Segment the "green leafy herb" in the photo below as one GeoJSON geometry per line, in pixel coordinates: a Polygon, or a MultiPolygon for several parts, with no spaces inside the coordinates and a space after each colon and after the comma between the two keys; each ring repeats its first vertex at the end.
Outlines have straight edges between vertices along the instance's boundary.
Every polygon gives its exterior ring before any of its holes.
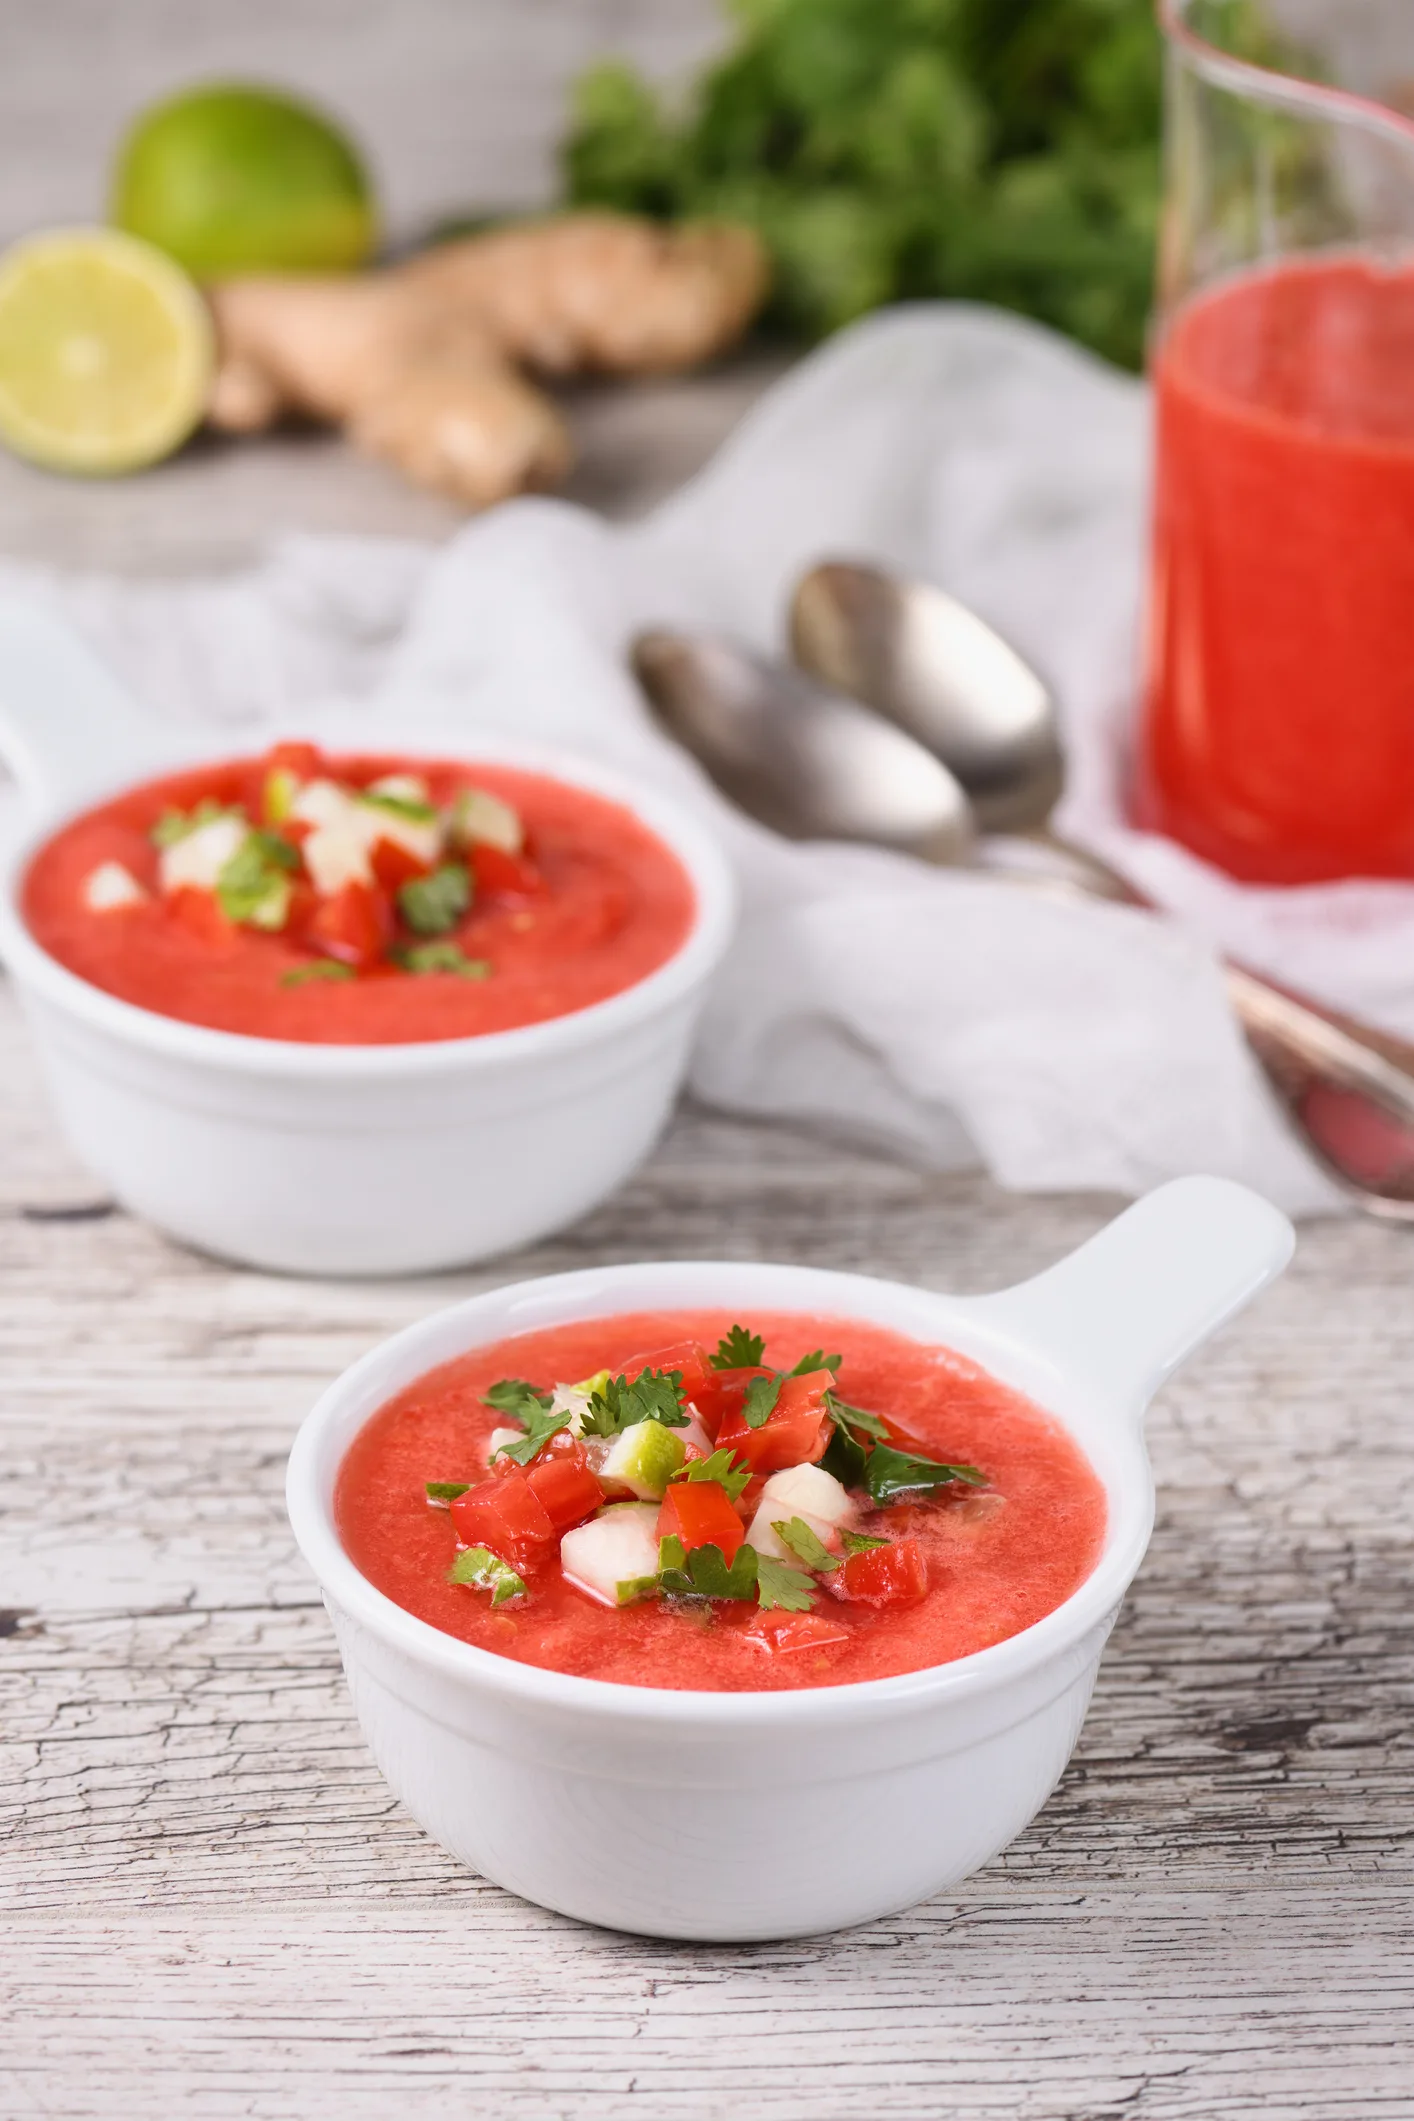
{"type": "Polygon", "coordinates": [[[488,960],[469,958],[457,943],[441,939],[392,951],[393,960],[410,973],[421,975],[449,973],[471,980],[484,979],[490,975],[492,968],[488,960]]]}
{"type": "Polygon", "coordinates": [[[469,1490],[471,1483],[451,1482],[426,1482],[425,1487],[428,1502],[432,1504],[448,1503],[469,1490]]]}
{"type": "Polygon", "coordinates": [[[754,1430],[764,1425],[777,1403],[784,1378],[778,1373],[769,1376],[752,1378],[748,1383],[742,1409],[747,1426],[754,1430]]]}
{"type": "Polygon", "coordinates": [[[844,1530],[841,1535],[846,1554],[860,1553],[887,1546],[892,1543],[889,1540],[844,1530]]]}
{"type": "Polygon", "coordinates": [[[359,804],[381,810],[391,815],[416,823],[436,823],[438,811],[429,801],[365,789],[355,791],[354,800],[359,804]]]}
{"type": "MultiPolygon", "coordinates": [[[[692,96],[669,100],[623,62],[599,63],[578,82],[563,161],[570,202],[641,212],[666,220],[730,214],[756,226],[772,258],[771,323],[819,337],[880,303],[942,296],[999,302],[1067,330],[1109,357],[1139,366],[1152,290],[1152,252],[1159,207],[1160,38],[1145,0],[748,0],[738,0],[734,46],[710,64],[692,96]]],[[[1271,14],[1241,0],[1238,15],[1271,14]]]]}
{"type": "Polygon", "coordinates": [[[759,1565],[756,1550],[743,1543],[729,1569],[721,1548],[709,1544],[686,1551],[681,1540],[670,1535],[659,1542],[659,1585],[669,1595],[748,1601],[756,1596],[759,1565]]]}
{"type": "Polygon", "coordinates": [[[625,1375],[609,1379],[592,1393],[582,1416],[582,1433],[610,1437],[645,1420],[653,1420],[671,1428],[686,1427],[689,1418],[684,1410],[680,1372],[658,1373],[650,1369],[642,1372],[631,1381],[625,1375]]]}
{"type": "Polygon", "coordinates": [[[784,1563],[761,1556],[757,1566],[757,1600],[763,1609],[778,1609],[795,1612],[806,1611],[812,1607],[815,1587],[811,1576],[784,1563]]]}
{"type": "Polygon", "coordinates": [[[836,1373],[842,1364],[842,1357],[838,1354],[827,1354],[822,1350],[817,1350],[804,1356],[798,1361],[789,1374],[793,1376],[810,1374],[821,1369],[836,1373]]]}
{"type": "Polygon", "coordinates": [[[787,1521],[773,1521],[772,1530],[806,1568],[818,1572],[827,1572],[840,1566],[841,1557],[830,1552],[805,1520],[796,1515],[787,1521]]]}
{"type": "Polygon", "coordinates": [[[498,1458],[503,1456],[522,1466],[529,1464],[539,1453],[552,1436],[569,1425],[573,1417],[571,1410],[557,1413],[551,1411],[552,1394],[539,1392],[524,1380],[506,1378],[491,1385],[483,1396],[483,1402],[506,1415],[526,1430],[524,1437],[500,1446],[494,1455],[498,1458]]]}
{"type": "Polygon", "coordinates": [[[296,987],[315,982],[345,982],[355,979],[357,975],[353,967],[331,959],[317,959],[305,964],[292,968],[282,975],[279,984],[283,987],[296,987]]]}
{"type": "Polygon", "coordinates": [[[228,920],[274,932],[283,928],[287,919],[291,893],[290,873],[300,866],[297,848],[277,834],[252,828],[221,869],[216,880],[216,896],[228,920]]]}
{"type": "Polygon", "coordinates": [[[711,1366],[718,1369],[724,1369],[759,1366],[762,1361],[765,1345],[763,1336],[749,1332],[739,1324],[734,1324],[719,1342],[716,1352],[709,1358],[711,1366]]]}
{"type": "Polygon", "coordinates": [[[452,1583],[490,1592],[492,1609],[496,1608],[525,1593],[526,1587],[522,1578],[504,1562],[487,1548],[478,1546],[465,1549],[459,1553],[448,1574],[447,1580],[452,1583]]]}
{"type": "Polygon", "coordinates": [[[689,1463],[676,1478],[683,1480],[714,1482],[722,1486],[731,1501],[735,1502],[751,1479],[751,1467],[737,1459],[736,1453],[722,1447],[703,1459],[689,1463]]]}
{"type": "Polygon", "coordinates": [[[870,1454],[863,1483],[875,1504],[887,1504],[905,1495],[930,1491],[957,1481],[972,1486],[986,1486],[987,1475],[971,1465],[945,1464],[899,1451],[891,1446],[880,1444],[870,1454]]]}
{"type": "Polygon", "coordinates": [[[408,881],[397,892],[398,907],[405,921],[419,935],[438,936],[451,930],[468,909],[472,900],[472,883],[466,866],[458,861],[441,865],[426,876],[408,881]]]}
{"type": "Polygon", "coordinates": [[[151,829],[149,836],[156,846],[163,849],[174,845],[205,825],[225,815],[241,815],[237,810],[229,811],[215,799],[205,798],[188,813],[172,807],[164,811],[151,829]]]}
{"type": "Polygon", "coordinates": [[[821,1465],[845,1486],[854,1487],[863,1483],[870,1447],[868,1440],[884,1441],[888,1434],[885,1424],[875,1415],[849,1405],[832,1392],[825,1394],[825,1406],[835,1428],[821,1465]]]}

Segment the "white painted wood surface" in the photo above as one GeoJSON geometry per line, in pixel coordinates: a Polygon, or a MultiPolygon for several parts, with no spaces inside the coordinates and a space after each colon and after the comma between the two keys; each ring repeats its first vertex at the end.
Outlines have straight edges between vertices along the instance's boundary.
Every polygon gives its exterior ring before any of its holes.
{"type": "MultiPolygon", "coordinates": [[[[507,2116],[507,2121],[945,2116],[1060,2121],[1389,2121],[1414,2114],[1414,1895],[1410,1864],[1414,1319],[1408,1238],[1354,1222],[1309,1228],[1291,1276],[1166,1394],[1151,1423],[1162,1501],[1156,1543],[1115,1634],[1075,1763],[1033,1830],[957,1894],[849,1935],[776,1947],[689,1949],[590,1932],[520,1904],[451,1864],[399,1811],[359,1742],[326,1620],[292,1548],[280,1494],[293,1428],[325,1379],[380,1335],[503,1270],[397,1285],[311,1285],[235,1272],[183,1252],[104,1205],[55,1138],[9,996],[0,1008],[0,1371],[0,1802],[0,2113],[10,2118],[507,2116]]],[[[1086,1234],[1114,1204],[1097,1199],[1023,1200],[789,1133],[688,1112],[640,1179],[580,1228],[512,1263],[516,1273],[640,1255],[781,1255],[973,1289],[1015,1279],[1086,1234]]]]}

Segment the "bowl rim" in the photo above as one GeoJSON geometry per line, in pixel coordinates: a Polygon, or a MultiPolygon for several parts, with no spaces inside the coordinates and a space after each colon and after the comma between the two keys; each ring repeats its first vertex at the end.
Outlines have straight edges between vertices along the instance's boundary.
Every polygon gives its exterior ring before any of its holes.
{"type": "MultiPolygon", "coordinates": [[[[390,1360],[442,1335],[454,1319],[470,1323],[484,1309],[546,1294],[571,1299],[587,1286],[625,1292],[618,1310],[633,1310],[632,1287],[644,1273],[787,1277],[801,1288],[800,1309],[823,1308],[832,1296],[837,1315],[849,1316],[848,1298],[907,1299],[936,1310],[941,1346],[990,1300],[957,1298],[891,1279],[768,1261],[642,1261],[534,1277],[479,1292],[381,1339],[327,1387],[300,1425],[287,1466],[286,1503],[297,1544],[329,1604],[415,1666],[504,1701],[610,1724],[755,1731],[810,1724],[822,1729],[978,1699],[1023,1681],[1049,1663],[1058,1663],[1098,1626],[1107,1628],[1147,1550],[1154,1517],[1154,1490],[1137,1418],[1131,1426],[1132,1451],[1120,1455],[1128,1470],[1109,1477],[1097,1466],[1111,1512],[1104,1547],[1093,1570],[1059,1606],[1016,1635],[948,1663],[877,1679],[785,1690],[738,1691],[656,1688],[583,1677],[506,1658],[451,1636],[401,1607],[363,1576],[339,1539],[333,1516],[333,1484],[353,1437],[399,1387],[386,1383],[344,1443],[325,1492],[318,1465],[326,1435],[390,1360]]],[[[1066,1414],[1026,1393],[1057,1421],[1094,1463],[1066,1414]]],[[[573,1323],[576,1313],[568,1308],[534,1324],[573,1323]]],[[[422,1366],[429,1370],[456,1357],[440,1351],[422,1366]]],[[[461,1352],[481,1344],[469,1330],[461,1352]]],[[[796,1308],[775,1294],[770,1308],[796,1308]]]]}
{"type": "MultiPolygon", "coordinates": [[[[452,1039],[373,1044],[332,1044],[272,1038],[193,1024],[111,995],[61,964],[31,933],[19,905],[31,860],[64,825],[109,800],[173,773],[251,756],[242,750],[203,744],[189,753],[179,750],[141,775],[87,798],[23,833],[6,853],[0,899],[0,958],[17,981],[102,1033],[191,1065],[266,1077],[345,1082],[477,1073],[599,1044],[661,1014],[710,977],[728,947],[735,924],[738,896],[734,873],[717,839],[686,806],[651,784],[554,746],[424,729],[398,736],[373,728],[323,733],[328,749],[389,750],[413,764],[439,756],[473,767],[480,763],[518,768],[617,802],[658,838],[686,873],[694,891],[694,913],[685,937],[663,962],[625,988],[597,1002],[536,1023],[452,1039]]],[[[280,727],[267,732],[267,744],[281,741],[280,727]]]]}

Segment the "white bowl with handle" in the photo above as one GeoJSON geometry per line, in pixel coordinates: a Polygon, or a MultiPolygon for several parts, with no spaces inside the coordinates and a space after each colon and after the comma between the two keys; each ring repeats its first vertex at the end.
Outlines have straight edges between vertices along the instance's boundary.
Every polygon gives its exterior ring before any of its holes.
{"type": "Polygon", "coordinates": [[[668,1938],[741,1941],[810,1934],[884,1915],[958,1883],[1029,1823],[1060,1777],[1080,1731],[1106,1637],[1150,1538],[1155,1498],[1141,1431],[1149,1399],[1185,1357],[1284,1268],[1295,1241],[1288,1221],[1258,1196],[1226,1180],[1191,1177],[1153,1192],[1053,1269],[1002,1294],[963,1300],[850,1274],[768,1264],[681,1262],[610,1267],[520,1283],[474,1297],[396,1335],[358,1362],[324,1394],[299,1432],[286,1488],[293,1529],[332,1616],[360,1726],[389,1784],[428,1833],[464,1862],[523,1897],[595,1924],[668,1938]],[[335,1529],[334,1485],[349,1444],[378,1408],[434,1366],[509,1335],[618,1313],[698,1308],[800,1312],[868,1321],[969,1356],[1057,1417],[1086,1454],[1106,1488],[1109,1521],[1098,1565],[1066,1602],[1017,1636],[949,1664],[880,1680],[783,1692],[733,1693],[633,1687],[576,1677],[506,1659],[448,1636],[392,1603],[354,1567],[335,1529]]]}
{"type": "Polygon", "coordinates": [[[566,754],[472,737],[452,724],[380,726],[371,715],[313,732],[333,747],[500,763],[539,772],[622,804],[668,845],[690,876],[697,906],[688,936],[658,970],[600,1003],[545,1022],[464,1039],[339,1047],[247,1036],[196,1026],[122,1001],[68,971],[29,934],[18,902],[28,862],[61,823],[107,797],[179,768],[242,751],[229,731],[181,740],[138,711],[78,641],[37,611],[0,605],[0,755],[14,773],[25,818],[0,875],[0,958],[14,977],[61,1123],[78,1155],[126,1206],[181,1240],[243,1263],[297,1273],[357,1275],[429,1271],[471,1262],[529,1242],[569,1223],[610,1194],[649,1152],[678,1094],[705,990],[732,933],[735,888],[724,856],[693,818],[656,792],[566,754]]]}

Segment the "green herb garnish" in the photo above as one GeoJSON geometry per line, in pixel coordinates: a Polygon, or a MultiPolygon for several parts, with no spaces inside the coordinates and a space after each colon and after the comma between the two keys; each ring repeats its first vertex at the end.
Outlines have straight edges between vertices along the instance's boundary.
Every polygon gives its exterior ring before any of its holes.
{"type": "Polygon", "coordinates": [[[427,1499],[430,1504],[448,1503],[469,1490],[471,1483],[453,1482],[426,1482],[425,1489],[427,1499]]]}
{"type": "Polygon", "coordinates": [[[240,809],[230,809],[211,798],[204,798],[188,813],[172,807],[164,811],[150,830],[149,837],[158,848],[164,849],[175,844],[197,830],[225,815],[242,816],[240,809]]]}
{"type": "Polygon", "coordinates": [[[602,1387],[593,1391],[581,1418],[582,1433],[608,1437],[649,1419],[671,1428],[686,1427],[689,1419],[684,1409],[680,1372],[660,1373],[650,1369],[639,1374],[630,1382],[624,1375],[606,1380],[602,1387]]]}
{"type": "Polygon", "coordinates": [[[821,1350],[816,1350],[802,1357],[794,1366],[789,1374],[793,1376],[810,1374],[821,1369],[837,1373],[842,1363],[842,1357],[838,1354],[828,1354],[821,1350]]]}
{"type": "Polygon", "coordinates": [[[472,900],[472,883],[466,866],[458,861],[441,865],[426,876],[408,881],[397,891],[397,903],[404,920],[418,935],[435,936],[447,933],[468,910],[472,900]]]}
{"type": "Polygon", "coordinates": [[[813,1604],[814,1583],[809,1575],[784,1563],[762,1556],[757,1563],[757,1598],[761,1608],[798,1612],[810,1610],[813,1604]]]}
{"type": "Polygon", "coordinates": [[[754,1430],[763,1426],[776,1405],[784,1379],[780,1373],[763,1377],[754,1377],[748,1383],[742,1409],[743,1417],[748,1427],[754,1430]]]}
{"type": "Polygon", "coordinates": [[[859,1534],[845,1529],[841,1536],[846,1555],[864,1552],[888,1546],[892,1543],[888,1539],[859,1534]]]}
{"type": "Polygon", "coordinates": [[[686,1551],[681,1540],[670,1535],[659,1542],[659,1586],[668,1595],[750,1601],[757,1593],[759,1563],[755,1549],[743,1543],[729,1569],[721,1548],[711,1544],[686,1551]]]}
{"type": "Polygon", "coordinates": [[[681,1480],[713,1482],[722,1486],[731,1501],[736,1501],[752,1477],[750,1466],[737,1460],[736,1454],[727,1448],[715,1449],[707,1458],[689,1463],[676,1478],[681,1480]]]}
{"type": "Polygon", "coordinates": [[[765,1344],[763,1336],[751,1333],[739,1324],[734,1324],[726,1335],[720,1339],[716,1353],[709,1358],[711,1368],[724,1369],[759,1366],[762,1362],[765,1344]]]}
{"type": "Polygon", "coordinates": [[[357,975],[353,967],[332,959],[318,959],[309,963],[292,968],[282,975],[279,984],[283,987],[296,987],[315,982],[345,982],[355,979],[357,975]]]}
{"type": "Polygon", "coordinates": [[[506,1378],[491,1385],[483,1396],[483,1403],[506,1415],[527,1431],[522,1438],[501,1445],[494,1455],[497,1459],[503,1456],[522,1466],[529,1464],[539,1453],[552,1436],[568,1426],[574,1417],[572,1411],[551,1412],[552,1394],[539,1392],[524,1380],[506,1378]]]}
{"type": "Polygon", "coordinates": [[[478,1546],[465,1549],[459,1553],[448,1574],[448,1582],[490,1592],[492,1609],[496,1608],[525,1593],[526,1587],[522,1578],[504,1562],[487,1548],[478,1546]]]}
{"type": "Polygon", "coordinates": [[[274,932],[283,928],[287,919],[291,893],[290,873],[299,867],[299,852],[280,835],[252,828],[218,873],[215,888],[217,899],[228,920],[274,932]]]}
{"type": "Polygon", "coordinates": [[[886,1426],[877,1416],[843,1402],[834,1392],[826,1391],[825,1406],[834,1426],[834,1433],[820,1464],[846,1487],[859,1486],[864,1479],[870,1444],[864,1440],[886,1441],[888,1433],[886,1426]]]}
{"type": "Polygon", "coordinates": [[[876,1504],[886,1504],[907,1494],[930,1491],[955,1482],[976,1486],[987,1486],[987,1476],[977,1468],[969,1465],[945,1464],[903,1452],[881,1443],[870,1454],[864,1476],[865,1489],[876,1504]]]}
{"type": "Polygon", "coordinates": [[[359,804],[374,808],[414,823],[436,823],[438,815],[437,809],[430,802],[394,794],[365,789],[354,791],[354,800],[359,804]]]}
{"type": "Polygon", "coordinates": [[[841,1557],[831,1553],[804,1519],[796,1515],[787,1521],[773,1521],[772,1530],[806,1568],[819,1572],[827,1572],[840,1566],[841,1557]]]}
{"type": "Polygon", "coordinates": [[[395,962],[408,972],[419,975],[438,974],[454,974],[466,979],[479,980],[489,976],[492,969],[489,960],[469,958],[457,943],[439,940],[395,950],[391,954],[395,962]]]}

